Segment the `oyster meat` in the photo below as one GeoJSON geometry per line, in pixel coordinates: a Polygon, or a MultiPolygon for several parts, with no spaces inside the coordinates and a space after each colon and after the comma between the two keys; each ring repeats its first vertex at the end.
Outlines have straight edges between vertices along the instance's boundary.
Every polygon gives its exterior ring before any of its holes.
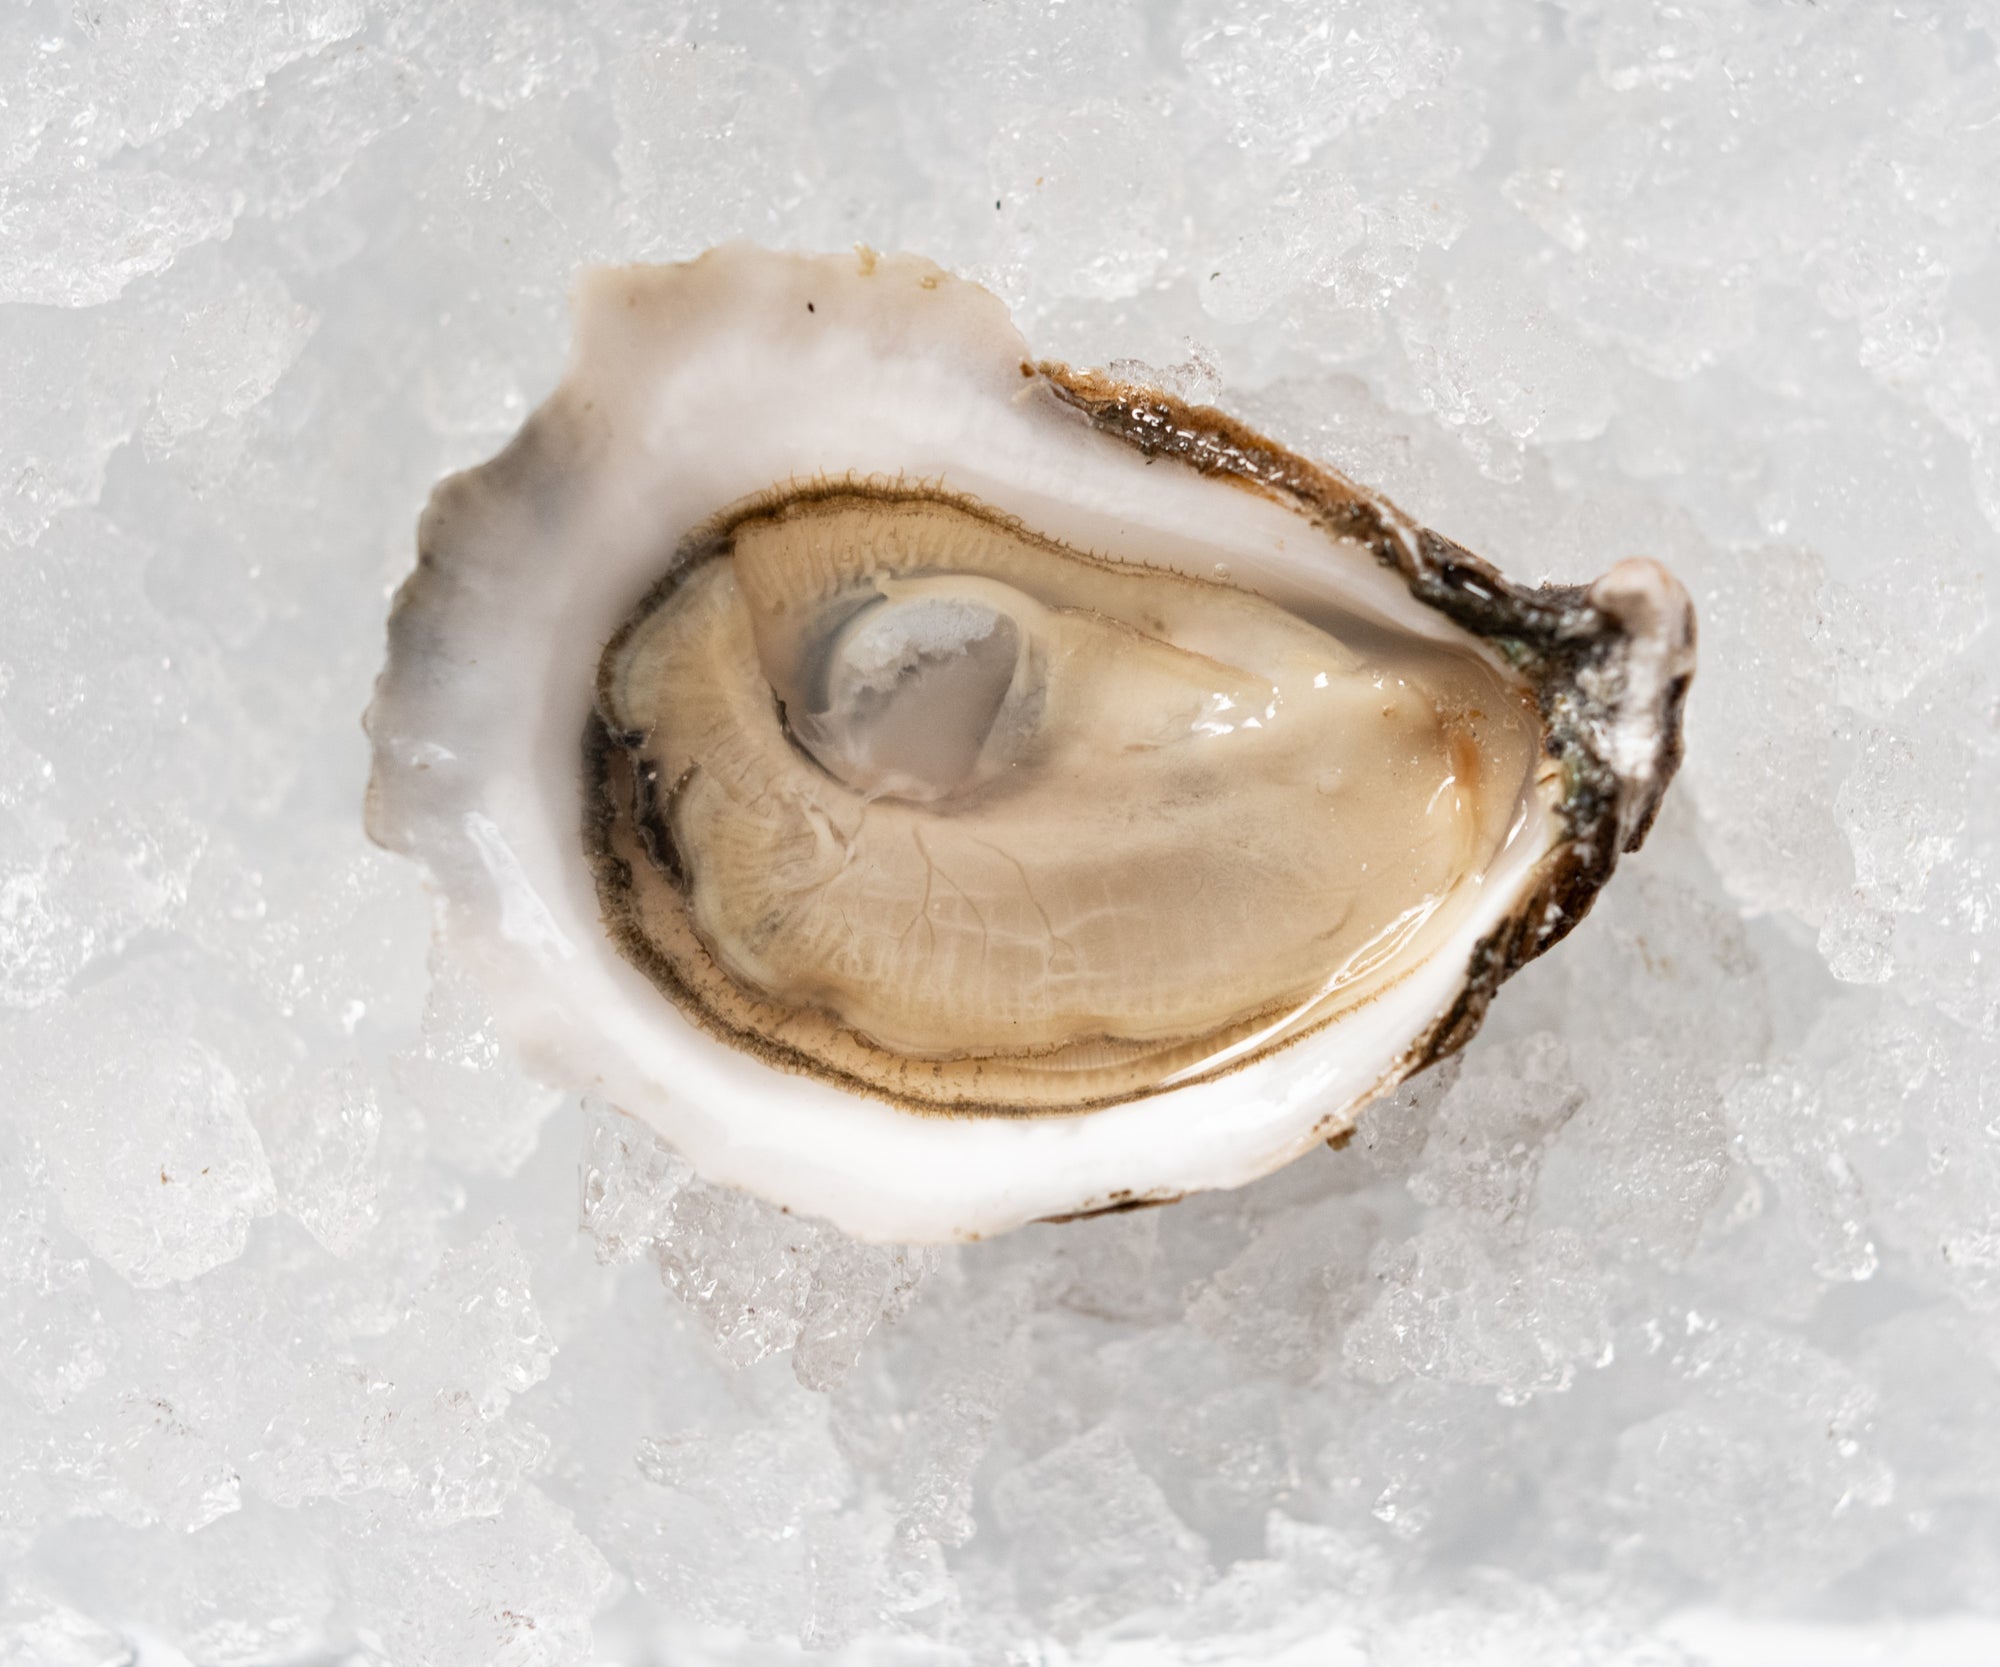
{"type": "Polygon", "coordinates": [[[915,257],[802,256],[728,245],[684,266],[596,270],[581,280],[575,360],[562,385],[500,457],[437,488],[390,625],[390,654],[371,711],[370,833],[425,863],[443,897],[440,932],[480,977],[531,1069],[649,1120],[705,1173],[878,1239],[943,1240],[1246,1181],[1347,1127],[1369,1095],[1465,1043],[1500,980],[1565,934],[1648,824],[1676,765],[1694,625],[1681,587],[1652,562],[1622,561],[1592,586],[1523,589],[1370,493],[1208,409],[1033,358],[992,295],[915,257]]]}

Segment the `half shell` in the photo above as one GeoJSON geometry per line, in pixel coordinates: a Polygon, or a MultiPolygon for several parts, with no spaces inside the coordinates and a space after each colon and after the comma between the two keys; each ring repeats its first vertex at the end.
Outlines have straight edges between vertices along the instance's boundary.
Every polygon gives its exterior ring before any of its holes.
{"type": "Polygon", "coordinates": [[[1623,561],[1592,586],[1523,589],[1384,501],[1211,410],[1032,358],[994,296],[915,257],[782,255],[731,245],[683,266],[595,270],[580,283],[575,360],[562,385],[497,459],[441,483],[419,529],[420,565],[398,596],[374,706],[369,832],[430,870],[449,951],[476,970],[530,1069],[649,1120],[705,1173],[876,1239],[941,1241],[1249,1181],[1348,1126],[1370,1095],[1465,1044],[1501,980],[1566,934],[1649,823],[1676,765],[1694,622],[1680,585],[1650,561],[1623,561]]]}

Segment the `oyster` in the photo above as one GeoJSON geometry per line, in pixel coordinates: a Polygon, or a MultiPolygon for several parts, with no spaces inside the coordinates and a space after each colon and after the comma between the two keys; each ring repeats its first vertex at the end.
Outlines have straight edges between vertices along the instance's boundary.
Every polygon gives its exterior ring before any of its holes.
{"type": "Polygon", "coordinates": [[[1345,1128],[1370,1095],[1465,1043],[1499,982],[1566,933],[1649,823],[1676,765],[1694,628],[1685,592],[1655,563],[1625,560],[1591,586],[1523,589],[1381,499],[1209,409],[1032,358],[994,296],[915,257],[798,256],[728,245],[684,266],[595,270],[580,283],[575,359],[562,385],[497,459],[439,485],[390,621],[390,655],[371,709],[370,834],[424,862],[443,897],[440,932],[480,976],[529,1068],[649,1120],[705,1173],[878,1239],[945,1240],[1248,1181],[1345,1128]]]}

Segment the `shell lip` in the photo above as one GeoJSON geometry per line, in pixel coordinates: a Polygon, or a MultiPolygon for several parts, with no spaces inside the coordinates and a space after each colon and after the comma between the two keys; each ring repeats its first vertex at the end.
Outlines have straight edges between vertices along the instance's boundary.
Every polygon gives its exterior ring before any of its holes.
{"type": "MultiPolygon", "coordinates": [[[[1204,1186],[1241,1184],[1348,1127],[1365,1100],[1469,1041],[1499,983],[1572,930],[1625,851],[1641,843],[1681,757],[1681,713],[1694,663],[1694,618],[1684,590],[1656,564],[1623,561],[1590,586],[1518,587],[1455,542],[1422,528],[1390,503],[1223,415],[1160,392],[1030,359],[994,297],[918,259],[772,256],[737,245],[678,268],[602,270],[581,282],[578,360],[563,388],[494,461],[441,482],[422,521],[419,566],[399,591],[390,617],[391,654],[365,722],[375,748],[366,824],[376,843],[419,859],[443,897],[439,933],[495,993],[500,1017],[533,1069],[567,1085],[608,1084],[710,1174],[875,1239],[966,1239],[1128,1198],[1164,1200],[1204,1186]],[[1308,1040],[1232,1080],[1267,1105],[1253,1117],[1207,1084],[1068,1118],[911,1117],[893,1107],[749,1060],[694,1059],[694,1044],[721,1047],[688,1027],[683,1071],[615,1052],[600,1065],[571,1034],[550,1041],[550,1014],[572,1027],[591,1019],[586,1003],[556,988],[562,970],[543,948],[509,924],[501,877],[468,837],[473,820],[497,810],[469,755],[447,740],[433,760],[410,718],[421,700],[439,696],[456,722],[474,708],[485,669],[455,689],[441,612],[465,589],[477,522],[505,503],[540,525],[556,516],[565,469],[612,426],[573,391],[588,353],[623,351],[630,294],[673,295],[680,342],[704,308],[737,307],[733,330],[753,324],[754,307],[726,292],[747,271],[760,298],[810,284],[820,319],[875,308],[957,308],[968,404],[1062,405],[1107,438],[1249,491],[1370,552],[1423,605],[1478,640],[1533,688],[1561,785],[1543,852],[1524,877],[1508,880],[1506,913],[1474,943],[1449,997],[1372,1057],[1365,1084],[1308,1040]],[[724,1100],[747,1089],[762,1103],[807,1093],[815,1115],[847,1117],[825,1095],[855,1101],[851,1151],[801,1159],[732,1125],[724,1100]],[[1098,1120],[1130,1131],[1129,1113],[1179,1098],[1211,1120],[1198,1161],[1192,1134],[1169,1156],[1105,1173],[1104,1144],[1071,1138],[1098,1120]],[[887,1117],[907,1130],[966,1131],[952,1164],[965,1170],[958,1202],[926,1198],[917,1154],[943,1146],[888,1132],[887,1117]],[[1004,1151],[1008,1175],[981,1181],[978,1169],[1004,1151]],[[897,1156],[871,1177],[868,1152],[897,1156]]],[[[829,472],[808,457],[764,481],[829,472]]],[[[918,455],[909,474],[936,476],[933,458],[918,455]]],[[[803,1131],[802,1112],[776,1125],[803,1131]]],[[[721,512],[726,496],[690,520],[721,512]]]]}

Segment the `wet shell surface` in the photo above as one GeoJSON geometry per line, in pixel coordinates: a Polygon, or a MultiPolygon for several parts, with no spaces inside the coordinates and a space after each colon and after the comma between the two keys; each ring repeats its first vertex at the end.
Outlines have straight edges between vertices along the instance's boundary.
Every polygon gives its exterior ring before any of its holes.
{"type": "Polygon", "coordinates": [[[1347,1128],[1368,1097],[1466,1043],[1500,982],[1567,933],[1648,826],[1676,766],[1694,623],[1683,589],[1653,562],[1623,560],[1591,586],[1522,588],[1377,496],[1205,407],[1033,358],[996,297],[915,257],[778,255],[738,244],[683,265],[593,270],[579,283],[574,361],[562,384],[498,458],[440,483],[419,529],[419,564],[397,597],[373,706],[369,833],[428,869],[447,951],[477,974],[529,1069],[650,1122],[704,1173],[876,1240],[944,1241],[1247,1182],[1347,1128]]]}

